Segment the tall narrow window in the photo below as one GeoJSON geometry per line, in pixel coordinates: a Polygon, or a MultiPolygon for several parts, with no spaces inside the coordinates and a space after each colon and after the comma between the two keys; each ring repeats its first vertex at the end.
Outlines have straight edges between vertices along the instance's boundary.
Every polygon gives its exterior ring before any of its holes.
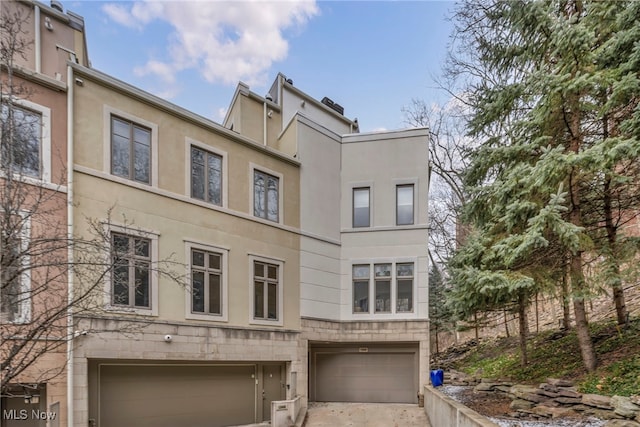
{"type": "Polygon", "coordinates": [[[413,311],[413,291],[414,269],[414,263],[400,263],[396,265],[397,270],[396,275],[397,285],[396,312],[409,312],[413,311]]]}
{"type": "Polygon", "coordinates": [[[370,187],[364,187],[362,188],[353,188],[353,227],[370,227],[370,187]]]}
{"type": "Polygon", "coordinates": [[[23,283],[22,273],[21,238],[12,233],[6,236],[3,232],[2,239],[2,243],[0,255],[1,262],[0,269],[0,321],[16,322],[20,317],[22,302],[28,299],[27,293],[23,283]]]}
{"type": "Polygon", "coordinates": [[[256,170],[254,172],[254,215],[271,221],[278,222],[279,220],[279,178],[269,174],[256,170]]]}
{"type": "Polygon", "coordinates": [[[151,243],[149,239],[117,233],[112,233],[112,297],[111,301],[114,306],[122,306],[134,308],[150,308],[151,281],[150,276],[151,252],[151,243]]]}
{"type": "Polygon", "coordinates": [[[112,116],[111,121],[111,172],[115,175],[136,181],[149,184],[151,177],[151,130],[124,119],[112,116]]]}
{"type": "Polygon", "coordinates": [[[396,225],[410,225],[414,224],[414,184],[408,184],[406,185],[398,185],[396,188],[396,225]]]}
{"type": "Polygon", "coordinates": [[[353,313],[369,313],[369,293],[370,273],[370,269],[369,265],[354,265],[352,268],[353,292],[353,313]]]}
{"type": "Polygon", "coordinates": [[[191,256],[192,306],[192,313],[198,313],[222,315],[222,254],[216,253],[192,249],[191,256]]]}
{"type": "Polygon", "coordinates": [[[254,277],[254,318],[265,320],[278,320],[279,316],[279,309],[278,305],[279,293],[279,265],[258,261],[253,261],[254,277]]]}
{"type": "Polygon", "coordinates": [[[377,264],[374,266],[375,278],[375,285],[376,305],[375,310],[377,313],[384,312],[391,312],[391,264],[377,264]]]}
{"type": "Polygon", "coordinates": [[[218,155],[208,152],[192,146],[191,149],[191,197],[205,201],[219,206],[222,205],[222,157],[218,155]]]}
{"type": "Polygon", "coordinates": [[[3,170],[16,174],[39,178],[41,177],[42,143],[42,116],[32,111],[15,106],[2,105],[0,112],[2,143],[0,147],[0,159],[3,170]]]}

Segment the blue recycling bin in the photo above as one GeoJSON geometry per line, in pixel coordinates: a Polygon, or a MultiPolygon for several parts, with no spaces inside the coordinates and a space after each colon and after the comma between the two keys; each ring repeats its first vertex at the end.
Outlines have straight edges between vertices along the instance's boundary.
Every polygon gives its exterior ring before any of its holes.
{"type": "Polygon", "coordinates": [[[439,369],[435,370],[431,370],[430,375],[431,384],[435,387],[441,386],[443,384],[444,378],[444,374],[442,369],[439,369]]]}

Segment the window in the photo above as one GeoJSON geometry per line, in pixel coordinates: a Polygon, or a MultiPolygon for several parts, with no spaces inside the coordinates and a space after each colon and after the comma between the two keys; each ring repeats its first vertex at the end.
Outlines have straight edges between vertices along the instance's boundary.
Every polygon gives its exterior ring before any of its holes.
{"type": "Polygon", "coordinates": [[[400,263],[395,266],[397,267],[396,278],[397,283],[396,286],[397,295],[396,300],[397,307],[396,308],[396,312],[413,312],[413,289],[414,267],[414,263],[400,263]]]}
{"type": "Polygon", "coordinates": [[[143,127],[131,121],[113,116],[111,118],[111,174],[147,184],[151,184],[151,129],[143,127]]]}
{"type": "Polygon", "coordinates": [[[376,302],[375,311],[376,313],[387,312],[387,313],[391,312],[391,264],[376,264],[374,268],[375,276],[375,288],[376,302]]]}
{"type": "Polygon", "coordinates": [[[220,206],[222,205],[222,157],[191,145],[191,197],[205,201],[220,206]]]}
{"type": "Polygon", "coordinates": [[[414,224],[414,184],[408,184],[406,185],[400,185],[396,186],[396,225],[410,225],[414,224]]]}
{"type": "Polygon", "coordinates": [[[28,250],[29,220],[18,213],[17,215],[2,215],[2,224],[0,238],[0,322],[22,323],[29,321],[31,304],[30,285],[30,263],[28,250]]]}
{"type": "Polygon", "coordinates": [[[279,219],[279,178],[275,176],[256,170],[254,170],[254,196],[253,200],[254,204],[254,216],[267,219],[278,223],[279,219]]]}
{"type": "Polygon", "coordinates": [[[352,266],[353,314],[362,313],[376,315],[407,313],[413,312],[414,279],[414,262],[387,262],[371,264],[357,264],[352,266]],[[373,307],[369,307],[370,295],[374,296],[373,307]]]}
{"type": "Polygon", "coordinates": [[[2,169],[17,174],[41,179],[42,171],[42,130],[43,122],[41,114],[14,105],[10,106],[3,104],[0,111],[2,143],[0,149],[0,158],[2,162],[2,169]]]}
{"type": "Polygon", "coordinates": [[[112,233],[112,263],[111,304],[115,306],[149,309],[151,308],[151,278],[150,273],[152,245],[150,239],[118,233],[112,233]]]}
{"type": "Polygon", "coordinates": [[[254,281],[254,319],[273,320],[278,320],[279,301],[279,265],[258,261],[253,261],[254,281]]]}
{"type": "Polygon", "coordinates": [[[191,309],[193,313],[222,315],[222,261],[223,255],[218,253],[192,249],[191,254],[191,282],[192,286],[191,299],[191,309]]]}
{"type": "Polygon", "coordinates": [[[370,190],[369,186],[364,188],[353,188],[353,227],[370,227],[370,190]]]}
{"type": "Polygon", "coordinates": [[[352,267],[353,285],[353,313],[369,313],[369,291],[370,269],[369,265],[355,265],[352,267]]]}

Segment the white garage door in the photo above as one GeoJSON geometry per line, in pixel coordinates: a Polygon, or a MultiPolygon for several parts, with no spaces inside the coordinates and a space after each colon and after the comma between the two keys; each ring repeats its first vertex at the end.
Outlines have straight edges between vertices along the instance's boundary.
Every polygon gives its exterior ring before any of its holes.
{"type": "Polygon", "coordinates": [[[375,351],[362,352],[345,350],[313,349],[312,356],[311,400],[318,401],[353,402],[415,403],[417,403],[418,381],[415,350],[402,351],[382,349],[375,351]]]}
{"type": "Polygon", "coordinates": [[[218,427],[254,423],[256,407],[255,365],[237,366],[166,366],[100,365],[100,399],[100,427],[218,427]]]}

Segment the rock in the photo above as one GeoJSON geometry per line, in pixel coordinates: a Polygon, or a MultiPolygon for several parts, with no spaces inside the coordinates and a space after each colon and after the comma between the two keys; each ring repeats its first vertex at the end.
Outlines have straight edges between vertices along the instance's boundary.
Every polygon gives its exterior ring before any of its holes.
{"type": "Polygon", "coordinates": [[[522,399],[533,402],[538,403],[546,402],[550,400],[548,397],[540,395],[536,393],[528,393],[524,392],[520,397],[520,399],[522,399]]]}
{"type": "Polygon", "coordinates": [[[551,398],[559,397],[560,396],[559,393],[549,391],[541,389],[542,390],[538,390],[537,394],[551,398]]]}
{"type": "Polygon", "coordinates": [[[570,408],[565,408],[551,407],[544,405],[540,405],[532,409],[532,412],[536,413],[547,418],[554,418],[575,416],[578,414],[570,408]]]}
{"type": "Polygon", "coordinates": [[[510,394],[511,394],[517,398],[521,398],[524,394],[531,393],[529,394],[534,394],[539,390],[531,386],[525,385],[516,384],[510,388],[510,394]]]}
{"type": "Polygon", "coordinates": [[[494,388],[494,390],[500,392],[508,394],[510,393],[511,385],[506,385],[502,384],[504,385],[499,385],[494,388]]]}
{"type": "Polygon", "coordinates": [[[577,398],[573,397],[559,397],[554,399],[554,401],[564,405],[571,405],[578,404],[582,403],[582,399],[579,397],[577,398]]]}
{"type": "Polygon", "coordinates": [[[538,387],[542,390],[555,393],[559,392],[559,388],[555,386],[548,383],[543,383],[538,387]]]}
{"type": "Polygon", "coordinates": [[[633,404],[640,405],[640,395],[634,395],[630,397],[630,398],[633,404]]]}
{"type": "Polygon", "coordinates": [[[569,389],[566,388],[564,389],[559,390],[558,395],[562,397],[577,398],[581,398],[582,394],[576,391],[569,389]]]}
{"type": "Polygon", "coordinates": [[[619,396],[613,396],[611,399],[611,404],[614,409],[615,413],[622,416],[626,418],[634,418],[640,411],[640,406],[633,403],[629,397],[619,396]]]}
{"type": "Polygon", "coordinates": [[[474,387],[474,391],[479,392],[490,392],[494,390],[494,387],[498,386],[499,384],[491,382],[488,382],[482,381],[474,387]]]}
{"type": "Polygon", "coordinates": [[[572,381],[561,379],[550,378],[546,380],[548,384],[559,387],[573,387],[573,385],[574,385],[572,381]]]}
{"type": "Polygon", "coordinates": [[[603,427],[640,427],[640,423],[634,421],[626,420],[622,420],[617,419],[613,420],[610,420],[606,423],[605,423],[603,427]]]}
{"type": "Polygon", "coordinates": [[[515,410],[528,410],[532,409],[535,405],[532,402],[520,399],[515,399],[511,402],[510,407],[510,409],[515,410]]]}
{"type": "Polygon", "coordinates": [[[583,394],[581,399],[583,404],[594,407],[598,408],[607,409],[612,409],[611,402],[611,397],[594,394],[583,394]]]}

